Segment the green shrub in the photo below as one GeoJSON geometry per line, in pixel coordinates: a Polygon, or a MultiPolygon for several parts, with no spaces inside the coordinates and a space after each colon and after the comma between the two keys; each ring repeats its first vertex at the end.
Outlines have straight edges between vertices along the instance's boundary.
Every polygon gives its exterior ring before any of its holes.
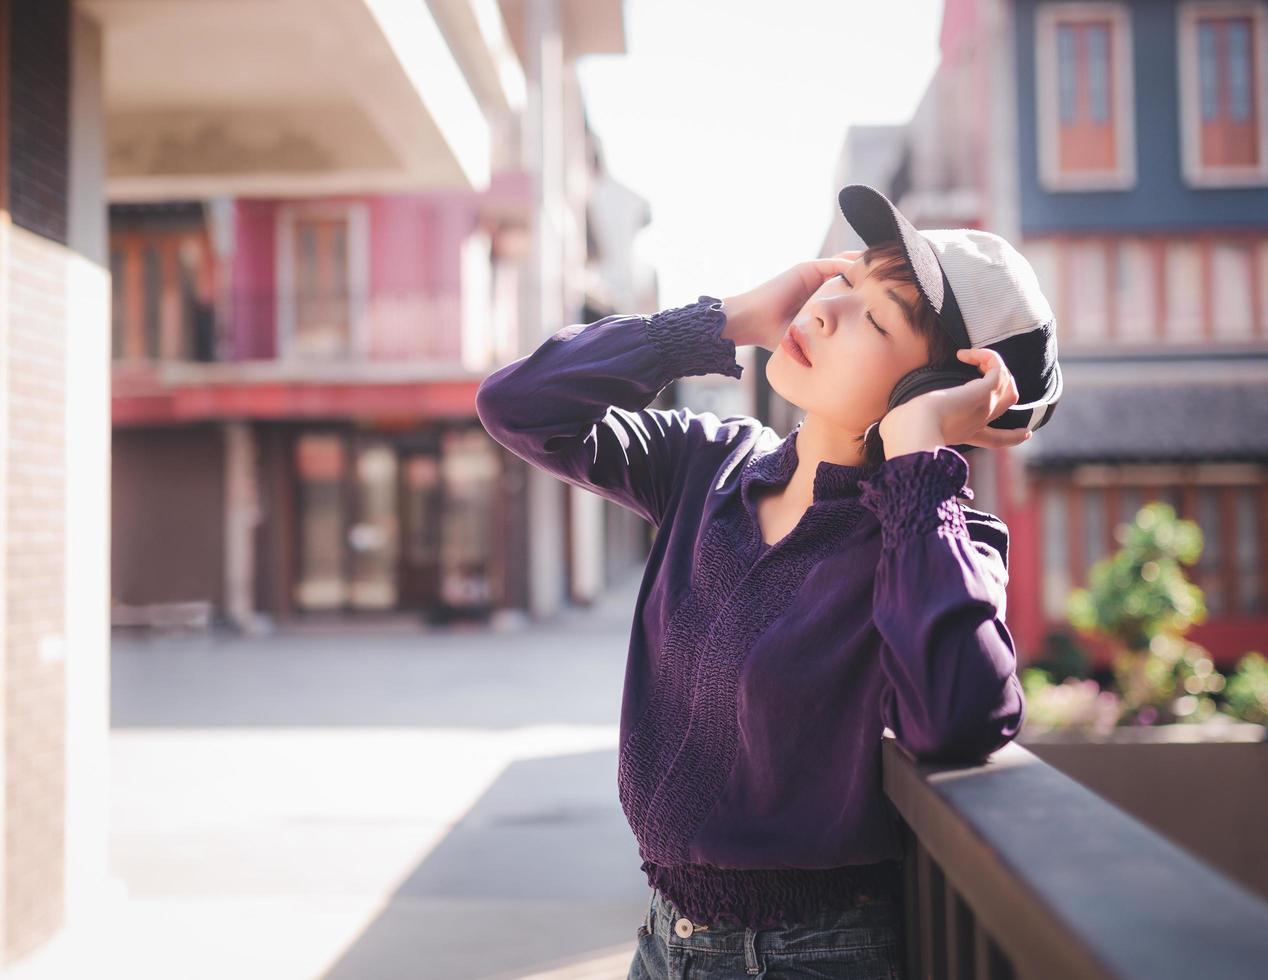
{"type": "Polygon", "coordinates": [[[1260,724],[1268,724],[1268,659],[1259,651],[1251,651],[1241,657],[1228,681],[1225,691],[1226,711],[1240,720],[1260,724]]]}
{"type": "Polygon", "coordinates": [[[1057,670],[1031,680],[1040,716],[1036,723],[1103,724],[1111,707],[1117,713],[1116,724],[1155,724],[1205,721],[1220,712],[1225,703],[1246,714],[1263,713],[1268,703],[1268,669],[1252,660],[1234,691],[1225,693],[1227,679],[1217,670],[1207,650],[1183,636],[1191,626],[1206,620],[1207,610],[1202,590],[1186,578],[1184,567],[1195,565],[1201,553],[1204,535],[1196,522],[1178,518],[1172,505],[1156,501],[1141,507],[1131,522],[1120,524],[1116,532],[1122,547],[1089,569],[1088,586],[1071,592],[1066,610],[1072,627],[1104,637],[1114,649],[1111,663],[1115,690],[1103,692],[1092,681],[1078,682],[1074,671],[1066,668],[1064,682],[1070,689],[1053,692],[1057,670]]]}

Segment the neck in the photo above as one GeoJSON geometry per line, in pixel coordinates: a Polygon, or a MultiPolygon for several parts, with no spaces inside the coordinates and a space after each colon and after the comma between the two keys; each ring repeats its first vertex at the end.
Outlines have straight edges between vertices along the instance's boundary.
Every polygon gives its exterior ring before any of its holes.
{"type": "Polygon", "coordinates": [[[789,486],[809,499],[819,463],[823,461],[846,466],[861,466],[865,461],[862,443],[856,438],[861,434],[827,421],[816,415],[808,414],[800,424],[796,434],[797,467],[789,486]]]}

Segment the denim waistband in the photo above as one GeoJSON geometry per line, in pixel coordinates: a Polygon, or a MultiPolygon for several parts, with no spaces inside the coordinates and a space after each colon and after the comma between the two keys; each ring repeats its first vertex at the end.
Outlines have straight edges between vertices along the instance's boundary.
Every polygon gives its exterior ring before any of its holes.
{"type": "Polygon", "coordinates": [[[880,862],[823,869],[724,869],[706,865],[661,866],[646,860],[642,865],[651,886],[692,922],[713,928],[728,925],[768,930],[786,924],[811,920],[823,913],[840,912],[871,901],[892,902],[900,898],[902,885],[901,860],[885,860],[880,862]]]}
{"type": "Polygon", "coordinates": [[[645,924],[648,932],[669,946],[743,955],[748,961],[753,958],[759,937],[762,951],[791,954],[852,946],[892,946],[900,940],[902,907],[896,897],[877,897],[843,908],[824,908],[799,921],[785,922],[776,927],[757,929],[736,922],[698,923],[685,916],[681,908],[658,889],[653,888],[649,899],[645,924]]]}

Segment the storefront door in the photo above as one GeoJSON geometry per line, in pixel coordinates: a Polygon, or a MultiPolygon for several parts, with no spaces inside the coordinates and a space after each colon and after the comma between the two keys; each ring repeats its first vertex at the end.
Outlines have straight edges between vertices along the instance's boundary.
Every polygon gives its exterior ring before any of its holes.
{"type": "Polygon", "coordinates": [[[402,450],[399,467],[401,535],[400,590],[402,606],[415,609],[431,610],[438,602],[443,486],[438,448],[408,448],[402,450]]]}
{"type": "Polygon", "coordinates": [[[398,464],[396,450],[389,440],[377,434],[334,430],[305,432],[297,437],[295,458],[298,492],[298,519],[299,549],[295,604],[302,610],[394,610],[398,604],[397,570],[400,541],[398,513],[398,464]]]}

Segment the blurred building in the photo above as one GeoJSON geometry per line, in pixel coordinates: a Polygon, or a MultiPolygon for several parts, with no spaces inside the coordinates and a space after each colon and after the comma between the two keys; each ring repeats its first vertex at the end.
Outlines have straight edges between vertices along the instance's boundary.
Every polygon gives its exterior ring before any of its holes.
{"type": "MultiPolygon", "coordinates": [[[[624,50],[620,4],[536,3],[433,3],[435,23],[490,139],[481,183],[348,174],[349,192],[330,193],[312,179],[248,186],[133,182],[111,209],[110,232],[114,302],[114,590],[117,623],[145,622],[181,610],[253,629],[278,620],[371,613],[422,614],[433,620],[510,608],[547,613],[567,597],[587,599],[601,591],[611,575],[644,559],[644,534],[612,509],[542,481],[488,437],[474,413],[474,389],[489,370],[530,350],[561,325],[618,302],[622,307],[649,303],[627,241],[648,220],[646,203],[608,178],[585,120],[574,63],[583,54],[624,50]]],[[[355,145],[359,130],[333,117],[322,126],[349,126],[338,144],[355,145]]]]}
{"type": "Polygon", "coordinates": [[[0,967],[99,924],[107,895],[109,641],[112,613],[121,622],[203,622],[220,615],[246,628],[302,610],[553,605],[572,585],[597,579],[575,561],[563,490],[510,468],[475,419],[474,390],[492,368],[526,349],[584,306],[588,145],[572,63],[581,54],[624,50],[620,3],[565,0],[432,0],[406,5],[357,0],[139,4],[125,0],[0,0],[0,503],[4,637],[0,895],[0,967]]]}
{"type": "MultiPolygon", "coordinates": [[[[1055,312],[1066,390],[1053,416],[1030,445],[1003,450],[974,449],[970,454],[977,505],[1000,514],[1011,526],[1009,625],[1025,656],[1038,652],[1051,631],[1065,627],[1065,603],[1071,589],[1086,584],[1090,566],[1119,547],[1115,529],[1149,500],[1164,500],[1201,526],[1206,540],[1199,565],[1188,573],[1204,590],[1211,618],[1191,634],[1225,665],[1262,644],[1268,619],[1268,209],[1268,2],[1064,2],[1037,0],[946,0],[941,31],[941,64],[904,135],[892,165],[872,149],[874,133],[850,131],[841,163],[841,183],[857,180],[878,186],[921,228],[978,227],[999,233],[1018,246],[1035,267],[1055,312]]],[[[837,213],[821,254],[862,246],[837,213]]]]}
{"type": "MultiPolygon", "coordinates": [[[[614,313],[653,313],[659,308],[659,291],[655,268],[639,250],[639,235],[653,219],[648,200],[614,179],[607,170],[599,140],[587,125],[588,179],[590,190],[585,201],[586,257],[580,284],[580,307],[564,311],[568,321],[588,323],[614,313]]],[[[644,565],[652,537],[652,527],[628,509],[581,489],[564,485],[570,546],[566,589],[571,599],[583,603],[594,600],[609,583],[644,565]]],[[[677,390],[672,385],[653,402],[659,407],[670,407],[677,390]]],[[[504,452],[504,463],[529,476],[523,462],[504,452]]],[[[533,341],[520,354],[530,353],[533,341]]]]}
{"type": "Polygon", "coordinates": [[[1204,593],[1211,618],[1192,635],[1225,664],[1262,644],[1268,622],[1268,441],[1268,86],[1268,3],[1137,2],[1065,17],[1060,6],[1019,4],[1013,29],[1019,50],[1036,56],[1019,60],[1017,97],[1035,110],[1018,114],[1017,220],[1029,255],[1055,304],[1069,390],[1048,431],[1021,455],[1038,500],[1033,519],[1040,564],[1032,605],[1036,620],[1060,622],[1067,590],[1085,580],[1088,567],[1116,547],[1114,528],[1147,500],[1164,499],[1201,526],[1206,544],[1192,576],[1204,593]]]}

